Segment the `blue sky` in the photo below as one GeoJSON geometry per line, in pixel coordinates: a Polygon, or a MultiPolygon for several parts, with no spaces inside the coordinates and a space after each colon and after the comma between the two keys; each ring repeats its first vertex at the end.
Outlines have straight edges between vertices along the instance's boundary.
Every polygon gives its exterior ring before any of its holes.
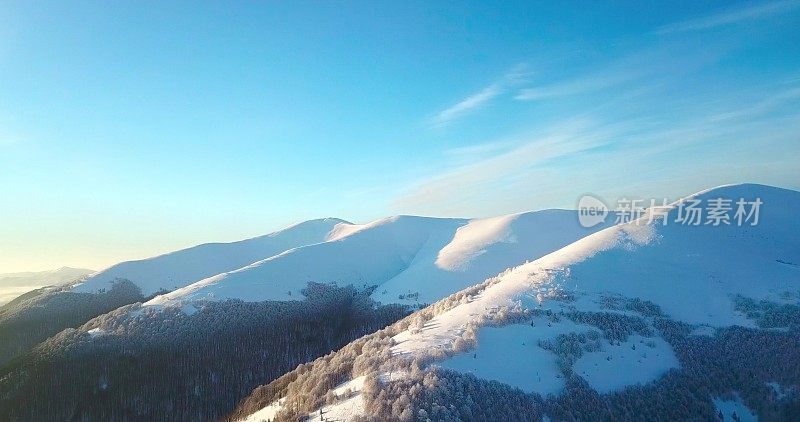
{"type": "Polygon", "coordinates": [[[579,195],[675,197],[720,184],[749,181],[800,188],[800,0],[763,2],[273,2],[1,2],[0,11],[0,272],[47,269],[65,265],[99,268],[121,260],[140,258],[207,241],[229,241],[262,234],[303,219],[332,216],[360,222],[395,214],[479,217],[552,207],[574,207],[579,195]]]}

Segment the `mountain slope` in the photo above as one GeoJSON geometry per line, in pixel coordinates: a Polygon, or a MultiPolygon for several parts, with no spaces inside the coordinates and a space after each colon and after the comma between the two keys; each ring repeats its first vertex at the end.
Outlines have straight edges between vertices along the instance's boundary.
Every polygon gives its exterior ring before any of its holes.
{"type": "Polygon", "coordinates": [[[0,367],[0,421],[56,420],[148,420],[192,421],[215,420],[228,412],[257,385],[273,379],[303,363],[336,349],[365,334],[378,330],[408,314],[406,310],[398,306],[375,307],[366,292],[358,292],[353,287],[341,288],[319,285],[306,291],[308,300],[283,302],[214,302],[189,315],[176,308],[160,310],[143,309],[137,304],[122,307],[92,320],[77,329],[67,329],[50,338],[10,364],[0,367]]]}
{"type": "Polygon", "coordinates": [[[333,218],[305,221],[304,222],[267,235],[230,243],[209,243],[142,260],[124,262],[110,267],[91,276],[74,289],[78,292],[96,292],[102,289],[108,289],[111,282],[120,279],[130,280],[142,290],[143,295],[148,296],[163,290],[170,291],[197,280],[223,272],[233,270],[293,248],[325,241],[331,231],[339,224],[350,224],[342,220],[333,218]]]}
{"type": "MultiPolygon", "coordinates": [[[[599,307],[592,300],[599,296],[619,296],[645,299],[659,306],[669,316],[688,323],[714,326],[751,325],[755,324],[735,309],[730,296],[737,294],[760,300],[783,301],[783,293],[800,289],[800,239],[796,236],[800,227],[795,211],[800,208],[800,192],[754,185],[735,185],[710,190],[691,197],[705,200],[718,197],[731,198],[760,198],[765,202],[758,226],[686,226],[673,224],[678,212],[677,207],[669,210],[667,226],[659,222],[622,224],[600,231],[536,261],[516,268],[496,285],[484,292],[478,301],[460,306],[437,318],[438,329],[425,332],[435,337],[465,323],[464,317],[479,309],[508,305],[511,300],[538,301],[564,294],[575,296],[574,306],[589,309],[599,307]]],[[[424,335],[403,341],[402,349],[410,351],[418,348],[412,344],[427,344],[424,335]]]]}
{"type": "Polygon", "coordinates": [[[24,272],[0,274],[0,306],[23,294],[32,290],[47,286],[57,286],[74,282],[94,272],[91,270],[65,267],[54,270],[37,272],[24,272]]]}
{"type": "Polygon", "coordinates": [[[506,268],[540,256],[567,244],[597,229],[586,229],[579,226],[576,211],[546,210],[485,219],[467,220],[403,216],[388,218],[364,225],[341,225],[336,228],[327,242],[297,248],[234,271],[214,276],[153,299],[146,305],[176,305],[211,299],[239,299],[248,301],[271,300],[292,300],[301,298],[300,291],[309,282],[335,283],[360,287],[377,286],[372,298],[381,303],[429,303],[481,280],[506,268]]]}
{"type": "Polygon", "coordinates": [[[214,419],[228,412],[257,385],[267,382],[299,365],[338,348],[363,335],[385,327],[410,313],[407,305],[461,288],[501,269],[555,249],[593,230],[580,228],[575,211],[554,210],[475,220],[447,219],[400,216],[361,225],[339,224],[331,231],[326,242],[297,248],[158,297],[145,304],[132,304],[96,317],[77,329],[64,330],[19,359],[17,364],[0,370],[0,405],[0,415],[25,420],[36,415],[59,420],[74,415],[89,419],[163,419],[166,414],[177,420],[214,419]],[[397,291],[416,289],[415,294],[386,293],[395,282],[397,291]],[[56,375],[65,382],[59,385],[51,381],[56,375]],[[377,290],[362,288],[381,284],[377,290]],[[181,412],[172,415],[177,405],[181,412]]]}
{"type": "Polygon", "coordinates": [[[18,298],[0,309],[0,365],[28,350],[33,346],[64,329],[77,327],[91,319],[125,305],[146,300],[158,291],[174,289],[192,281],[223,271],[233,269],[301,245],[325,241],[329,234],[336,226],[350,224],[341,220],[329,218],[309,221],[264,236],[232,243],[218,243],[206,244],[147,259],[121,263],[87,277],[82,283],[72,288],[41,289],[18,298]]]}
{"type": "Polygon", "coordinates": [[[662,211],[665,215],[607,228],[541,258],[451,296],[374,335],[367,337],[255,391],[232,415],[232,419],[269,415],[281,421],[308,413],[349,420],[361,415],[397,419],[539,419],[543,414],[558,419],[627,419],[631,410],[644,419],[716,418],[716,406],[738,396],[761,417],[790,419],[800,411],[798,395],[778,400],[768,385],[791,389],[800,384],[800,366],[785,364],[800,359],[800,224],[795,215],[800,206],[800,192],[758,185],[732,185],[705,191],[690,197],[704,203],[717,198],[762,200],[758,225],[681,225],[674,222],[685,209],[676,203],[662,211]],[[345,386],[353,379],[354,394],[332,394],[313,385],[345,386]]]}

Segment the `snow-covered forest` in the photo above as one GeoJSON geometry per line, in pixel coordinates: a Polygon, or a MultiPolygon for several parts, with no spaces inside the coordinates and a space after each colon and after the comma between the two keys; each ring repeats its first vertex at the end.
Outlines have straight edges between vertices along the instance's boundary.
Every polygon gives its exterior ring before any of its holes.
{"type": "Polygon", "coordinates": [[[140,304],[128,305],[90,321],[78,329],[65,330],[3,368],[0,378],[0,413],[8,420],[212,420],[224,415],[255,387],[319,356],[337,349],[349,341],[382,328],[407,314],[405,307],[394,305],[375,307],[367,292],[312,283],[305,291],[307,297],[304,301],[251,303],[239,301],[214,302],[190,316],[175,307],[158,311],[142,308],[140,304]],[[158,314],[144,316],[145,311],[158,314]]]}

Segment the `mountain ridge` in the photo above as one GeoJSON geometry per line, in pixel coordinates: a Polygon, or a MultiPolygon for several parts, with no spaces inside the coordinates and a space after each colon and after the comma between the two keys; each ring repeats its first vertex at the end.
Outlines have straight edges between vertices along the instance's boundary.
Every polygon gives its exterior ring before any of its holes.
{"type": "Polygon", "coordinates": [[[298,246],[324,241],[330,231],[338,224],[351,224],[344,220],[336,218],[325,218],[305,221],[268,234],[233,242],[221,243],[206,243],[144,259],[118,263],[98,272],[85,280],[83,284],[76,286],[74,290],[78,292],[95,292],[109,287],[110,283],[117,279],[126,279],[138,285],[145,297],[162,290],[170,291],[189,283],[225,271],[229,271],[298,246]]]}
{"type": "Polygon", "coordinates": [[[359,225],[341,225],[334,228],[326,242],[298,247],[227,273],[216,275],[153,299],[145,305],[177,305],[198,300],[238,299],[243,300],[292,300],[300,297],[299,293],[308,282],[351,284],[361,288],[377,286],[372,298],[381,303],[429,303],[505,269],[569,243],[600,228],[585,229],[579,225],[576,211],[562,210],[542,210],[481,219],[461,219],[411,216],[394,216],[359,225]]]}
{"type": "MultiPolygon", "coordinates": [[[[573,400],[573,394],[593,394],[608,402],[597,409],[619,409],[614,400],[650,393],[636,386],[679,392],[678,387],[661,387],[674,382],[702,382],[714,361],[697,355],[708,351],[727,354],[732,348],[723,345],[727,338],[740,338],[743,346],[750,336],[788,336],[787,340],[775,339],[775,347],[765,348],[760,358],[761,382],[798,379],[796,373],[774,365],[774,355],[763,356],[764,351],[793,354],[792,349],[779,349],[799,327],[790,316],[800,302],[800,272],[782,263],[800,261],[800,241],[795,235],[800,227],[794,214],[800,207],[800,192],[756,184],[737,184],[708,189],[683,198],[704,200],[744,198],[763,201],[759,223],[754,226],[673,225],[683,201],[675,201],[661,217],[668,220],[665,226],[657,216],[650,222],[642,219],[605,228],[527,264],[523,264],[436,303],[378,333],[366,337],[265,387],[243,402],[230,420],[303,416],[303,411],[286,413],[305,382],[323,383],[330,365],[344,365],[335,388],[351,388],[354,393],[328,401],[325,389],[319,391],[318,408],[305,407],[308,415],[325,414],[328,418],[355,419],[367,415],[402,419],[409,416],[399,410],[410,409],[420,415],[441,412],[439,418],[461,417],[480,408],[441,410],[422,393],[406,393],[428,389],[441,396],[449,393],[428,383],[430,378],[477,386],[488,380],[524,390],[528,395],[510,394],[556,418],[565,417],[558,400],[573,400]],[[779,307],[789,319],[765,319],[764,312],[779,307]],[[769,327],[791,330],[786,335],[769,327]],[[698,342],[713,342],[697,349],[698,342]],[[698,380],[690,377],[694,372],[702,375],[698,380]]],[[[712,388],[719,395],[692,399],[693,412],[704,415],[734,389],[753,388],[732,382],[712,388]]],[[[580,402],[574,402],[575,412],[583,411],[580,402]]],[[[758,403],[770,399],[750,395],[758,403]]],[[[763,412],[791,411],[778,407],[763,412]]],[[[503,412],[503,401],[493,410],[503,412]]],[[[521,415],[503,414],[505,418],[517,418],[521,415]]]]}

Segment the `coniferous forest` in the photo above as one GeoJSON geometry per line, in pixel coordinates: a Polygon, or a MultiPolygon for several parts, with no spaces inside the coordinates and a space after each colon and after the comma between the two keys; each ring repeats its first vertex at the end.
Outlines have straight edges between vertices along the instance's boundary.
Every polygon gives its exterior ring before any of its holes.
{"type": "Polygon", "coordinates": [[[51,290],[41,289],[23,295],[8,303],[0,308],[0,365],[25,352],[37,344],[67,328],[80,326],[95,317],[125,305],[145,300],[137,286],[126,280],[120,280],[112,284],[112,289],[97,294],[89,293],[79,293],[64,289],[51,290]]]}
{"type": "MultiPolygon", "coordinates": [[[[649,383],[628,386],[619,391],[603,394],[597,392],[566,363],[561,367],[566,383],[564,391],[556,395],[529,394],[505,384],[413,361],[401,361],[389,369],[383,363],[392,337],[411,322],[406,319],[383,331],[367,336],[334,353],[302,366],[267,385],[259,387],[228,416],[229,421],[240,420],[279,398],[283,399],[283,410],[276,415],[276,421],[294,421],[325,404],[335,403],[349,397],[326,397],[319,392],[357,375],[367,376],[361,393],[365,404],[365,414],[358,417],[357,421],[541,421],[545,415],[552,420],[573,421],[623,420],[627,421],[724,420],[712,401],[713,397],[738,398],[764,421],[794,421],[800,419],[800,394],[794,386],[785,391],[777,391],[774,385],[795,386],[800,375],[800,307],[738,298],[739,307],[744,306],[759,326],[749,328],[737,326],[719,329],[711,335],[693,333],[694,326],[672,320],[651,303],[635,299],[631,303],[644,306],[634,306],[640,317],[603,312],[595,313],[546,313],[555,321],[561,318],[576,320],[599,328],[597,336],[564,336],[558,342],[538,345],[552,351],[565,361],[591,347],[594,340],[601,337],[611,341],[623,341],[635,331],[648,336],[659,333],[673,348],[681,365],[649,383]],[[388,383],[375,374],[388,371],[402,373],[407,375],[388,383]],[[646,333],[642,318],[651,318],[654,331],[646,333]]],[[[525,321],[509,320],[512,324],[525,321]]]]}
{"type": "Polygon", "coordinates": [[[311,283],[303,292],[307,296],[303,301],[254,303],[237,301],[211,302],[194,312],[184,312],[180,309],[146,310],[139,304],[128,305],[94,319],[78,329],[66,329],[0,369],[0,419],[9,421],[52,420],[214,420],[228,413],[258,385],[267,383],[303,363],[339,348],[354,339],[382,328],[408,314],[406,308],[398,305],[376,306],[369,297],[369,291],[311,283]]]}

